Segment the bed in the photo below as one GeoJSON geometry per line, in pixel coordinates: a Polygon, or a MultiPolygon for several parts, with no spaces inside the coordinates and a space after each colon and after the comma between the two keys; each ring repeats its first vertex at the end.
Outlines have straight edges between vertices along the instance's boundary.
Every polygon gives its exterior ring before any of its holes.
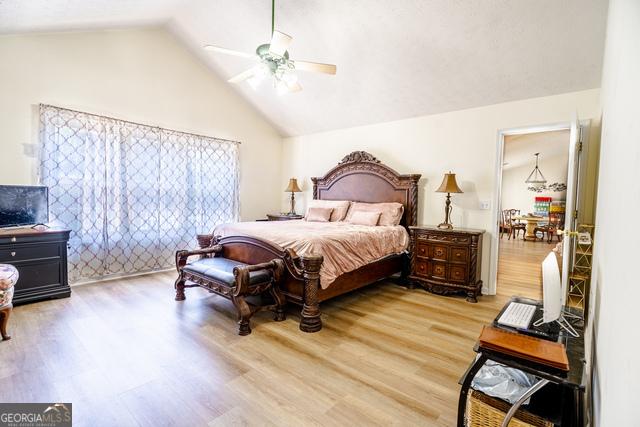
{"type": "MultiPolygon", "coordinates": [[[[316,332],[322,329],[319,303],[399,273],[403,278],[407,276],[409,259],[407,251],[391,250],[392,254],[372,261],[352,270],[338,274],[322,270],[324,258],[309,247],[300,255],[293,249],[295,241],[285,247],[275,242],[281,237],[269,239],[270,233],[301,227],[318,227],[310,224],[290,224],[298,221],[264,223],[248,223],[240,228],[234,228],[233,224],[218,228],[214,242],[223,246],[222,257],[249,264],[259,264],[279,257],[286,264],[286,271],[279,285],[288,302],[302,306],[300,328],[303,332],[316,332]]],[[[404,211],[400,224],[403,233],[389,229],[388,239],[401,239],[401,235],[407,236],[406,228],[417,224],[418,186],[419,174],[402,175],[382,163],[372,155],[363,151],[356,151],[346,156],[323,177],[312,178],[314,199],[327,200],[347,200],[366,203],[397,202],[404,206],[404,211]]],[[[335,227],[337,233],[348,232],[365,234],[364,230],[344,224],[332,224],[331,233],[335,227]]]]}

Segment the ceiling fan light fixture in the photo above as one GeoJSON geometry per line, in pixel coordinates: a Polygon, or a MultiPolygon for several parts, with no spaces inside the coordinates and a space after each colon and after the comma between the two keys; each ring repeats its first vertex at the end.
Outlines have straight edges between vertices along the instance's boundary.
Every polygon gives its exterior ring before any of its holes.
{"type": "Polygon", "coordinates": [[[227,80],[231,83],[239,83],[246,81],[255,91],[266,77],[272,78],[273,84],[279,94],[290,92],[296,92],[302,90],[302,86],[298,82],[298,78],[295,72],[297,68],[304,71],[336,75],[336,66],[332,64],[327,64],[304,61],[293,61],[289,56],[288,48],[292,41],[292,37],[275,29],[275,0],[272,0],[271,39],[269,43],[259,45],[256,49],[255,54],[249,54],[228,49],[213,45],[205,45],[205,49],[214,52],[256,59],[260,64],[227,80]]]}

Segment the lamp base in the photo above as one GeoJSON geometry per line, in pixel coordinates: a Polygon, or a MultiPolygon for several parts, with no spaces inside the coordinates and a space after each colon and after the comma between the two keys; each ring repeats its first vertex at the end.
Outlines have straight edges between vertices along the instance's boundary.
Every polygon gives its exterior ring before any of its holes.
{"type": "Polygon", "coordinates": [[[442,229],[449,229],[447,230],[453,229],[453,225],[450,223],[442,223],[438,225],[437,228],[442,229]]]}

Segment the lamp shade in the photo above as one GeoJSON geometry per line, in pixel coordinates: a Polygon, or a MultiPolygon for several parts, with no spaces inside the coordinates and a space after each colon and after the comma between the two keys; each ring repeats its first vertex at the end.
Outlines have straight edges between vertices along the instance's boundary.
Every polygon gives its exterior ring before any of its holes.
{"type": "Polygon", "coordinates": [[[291,178],[287,187],[285,190],[285,192],[302,192],[302,191],[299,187],[296,178],[291,178]]]}
{"type": "Polygon", "coordinates": [[[440,186],[435,192],[448,193],[464,193],[459,187],[457,183],[455,178],[456,174],[450,172],[445,174],[443,180],[440,186]]]}

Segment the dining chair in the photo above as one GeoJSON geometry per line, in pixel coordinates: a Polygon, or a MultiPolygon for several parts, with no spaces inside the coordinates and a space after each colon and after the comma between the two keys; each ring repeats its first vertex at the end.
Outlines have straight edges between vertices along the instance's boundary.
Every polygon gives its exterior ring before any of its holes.
{"type": "Polygon", "coordinates": [[[526,226],[518,220],[514,218],[520,215],[520,210],[514,209],[506,209],[502,211],[504,226],[504,232],[508,234],[508,241],[512,237],[517,238],[521,230],[524,237],[526,226]]]}
{"type": "Polygon", "coordinates": [[[552,243],[554,234],[556,236],[558,243],[563,237],[557,233],[558,230],[562,230],[564,227],[565,214],[558,212],[549,212],[549,220],[547,224],[538,226],[534,229],[534,233],[537,237],[538,232],[542,233],[542,240],[546,238],[548,243],[552,243]]]}

